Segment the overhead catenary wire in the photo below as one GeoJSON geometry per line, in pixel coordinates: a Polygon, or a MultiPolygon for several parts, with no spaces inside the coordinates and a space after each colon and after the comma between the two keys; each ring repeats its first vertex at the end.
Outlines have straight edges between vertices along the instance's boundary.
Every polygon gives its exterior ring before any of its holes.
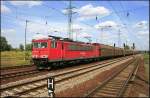
{"type": "MultiPolygon", "coordinates": [[[[140,9],[144,8],[148,6],[141,6],[143,7],[139,7],[132,9],[125,10],[125,9],[114,12],[113,11],[110,15],[118,13],[130,12],[128,11],[132,12],[130,11],[142,10],[140,9]]],[[[54,10],[64,16],[67,15],[65,14],[61,11],[56,8],[49,6],[43,3],[43,6],[49,9],[54,10]]],[[[21,12],[19,11],[18,7],[14,6],[12,6],[16,9],[18,9],[17,14],[25,15],[28,14],[29,16],[29,13],[21,12]]],[[[99,18],[101,19],[107,17],[106,15],[105,17],[99,18]]],[[[33,14],[30,16],[36,16],[38,15],[33,15],[33,14]]],[[[62,2],[63,3],[68,6],[66,3],[62,2]]],[[[8,4],[6,5],[10,5],[12,4],[8,4]]],[[[42,16],[43,17],[46,15],[42,16]]],[[[49,15],[48,17],[50,17],[49,15]]],[[[109,15],[108,14],[108,16],[109,16],[109,15]]]]}
{"type": "MultiPolygon", "coordinates": [[[[140,42],[138,37],[136,37],[137,36],[133,33],[130,34],[133,36],[137,39],[138,43],[138,44],[142,49],[143,47],[142,45],[143,43],[141,43],[141,40],[140,42]]],[[[130,17],[128,17],[126,18],[124,19],[126,20],[131,22],[132,20],[131,21],[130,17]],[[128,19],[129,20],[127,20],[127,19],[128,19]]],[[[122,5],[120,0],[120,5],[121,3],[120,7],[121,5],[123,9],[124,8],[125,11],[125,8],[123,4],[122,5]]],[[[138,19],[137,15],[133,16],[137,18],[135,19],[138,19]]],[[[129,29],[132,30],[133,32],[133,29],[129,29]]],[[[134,14],[133,11],[132,14],[134,14]]],[[[143,6],[146,7],[148,6],[143,6]]],[[[135,29],[134,28],[134,30],[135,30],[135,29]]],[[[144,43],[144,44],[145,44],[146,43],[144,43]]]]}
{"type": "MultiPolygon", "coordinates": [[[[130,34],[133,36],[137,39],[138,43],[138,44],[142,49],[143,47],[142,45],[143,43],[142,44],[138,37],[135,37],[136,35],[133,33],[130,34]]],[[[132,20],[131,21],[130,17],[128,17],[126,18],[124,19],[131,22],[132,20]],[[127,20],[128,19],[130,20],[127,20]]],[[[122,3],[122,5],[125,10],[125,7],[123,5],[122,3]]],[[[138,18],[137,17],[136,14],[134,17],[138,18]]],[[[132,29],[131,29],[132,31],[134,30],[132,29]]],[[[145,43],[144,42],[144,44],[145,44],[145,43]]]]}
{"type": "MultiPolygon", "coordinates": [[[[124,22],[121,17],[120,17],[118,13],[115,14],[119,17],[121,23],[122,22],[124,25],[124,22]]],[[[129,33],[133,36],[136,36],[134,34],[130,32],[130,31],[127,26],[126,29],[128,32],[129,33]]],[[[112,2],[108,2],[110,6],[111,6],[114,11],[115,13],[116,11],[112,4],[110,3],[112,2]]],[[[138,40],[137,40],[140,45],[142,43],[138,40]]],[[[137,37],[133,37],[135,38],[137,37]]]]}
{"type": "MultiPolygon", "coordinates": [[[[123,20],[121,18],[118,14],[121,13],[132,11],[141,10],[141,9],[147,7],[145,6],[141,7],[140,7],[133,9],[125,10],[125,9],[118,11],[114,11],[116,12],[111,13],[111,15],[114,14],[116,14],[118,15],[121,21],[123,20]]],[[[82,23],[97,30],[94,26],[89,24],[82,21],[81,23],[82,23]]],[[[129,28],[126,28],[128,32],[131,32],[127,29],[129,28]]],[[[101,17],[104,18],[106,17],[101,17]]],[[[122,8],[123,8],[123,7],[122,6],[122,8]]],[[[61,11],[61,13],[62,13],[62,12],[61,11]]],[[[108,14],[108,16],[109,16],[109,15],[108,14]]]]}
{"type": "MultiPolygon", "coordinates": [[[[142,7],[141,7],[133,9],[125,10],[125,9],[118,11],[114,12],[114,14],[119,13],[130,11],[140,10],[140,9],[145,7],[146,6],[142,7]]],[[[47,8],[49,8],[58,12],[62,14],[63,15],[65,15],[63,12],[57,9],[50,6],[47,6],[46,4],[47,8]]],[[[82,23],[91,27],[95,29],[93,25],[83,22],[82,23]]],[[[31,19],[30,22],[37,23],[43,25],[45,23],[42,24],[38,22],[33,21],[35,22],[33,22],[31,19]]],[[[25,19],[21,19],[23,21],[27,20],[25,19]]],[[[17,14],[19,14],[19,11],[17,11],[17,14]]],[[[52,27],[52,25],[48,25],[51,27],[52,27]]],[[[111,15],[113,14],[112,12],[111,15]]],[[[45,6],[45,5],[44,4],[44,6],[45,6]]],[[[104,18],[105,18],[105,17],[104,16],[104,18]]],[[[20,20],[19,18],[18,19],[20,20]]],[[[96,28],[96,30],[97,30],[97,29],[96,28]]]]}
{"type": "MultiPolygon", "coordinates": [[[[32,19],[28,19],[17,17],[17,18],[14,16],[10,16],[6,15],[3,17],[7,17],[13,19],[11,18],[16,19],[17,19],[17,20],[25,22],[27,19],[29,23],[32,23],[41,25],[45,25],[45,23],[43,23],[31,20],[32,19]]],[[[51,27],[53,26],[48,24],[46,25],[54,29],[57,29],[55,27],[51,27]]]]}
{"type": "MultiPolygon", "coordinates": [[[[144,7],[138,7],[138,8],[133,9],[125,10],[116,11],[115,13],[113,12],[112,11],[111,15],[117,13],[121,13],[129,11],[131,11],[139,10],[144,7]]],[[[57,9],[50,6],[48,6],[44,4],[43,6],[44,6],[48,8],[56,11],[63,15],[67,15],[65,14],[61,11],[57,9]]],[[[18,9],[16,17],[18,14],[25,15],[29,13],[26,13],[20,12],[18,9]]],[[[91,27],[93,27],[93,26],[87,23],[83,22],[81,22],[91,27]]],[[[99,18],[101,19],[107,17],[106,15],[105,17],[99,18]]],[[[36,15],[30,15],[33,16],[38,16],[36,15]]],[[[15,7],[15,8],[19,9],[16,7],[15,7]]],[[[143,6],[145,7],[147,6],[143,6]]],[[[24,20],[26,20],[25,18],[24,20]]],[[[64,2],[64,4],[65,4],[65,3],[64,2]]],[[[109,15],[108,14],[108,16],[109,16],[109,15]]]]}

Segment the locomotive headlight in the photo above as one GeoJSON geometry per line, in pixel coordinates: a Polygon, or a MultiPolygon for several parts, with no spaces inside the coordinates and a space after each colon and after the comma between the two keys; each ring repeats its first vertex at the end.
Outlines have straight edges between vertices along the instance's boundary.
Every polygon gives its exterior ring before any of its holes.
{"type": "Polygon", "coordinates": [[[32,58],[37,58],[37,55],[32,55],[32,58]]]}
{"type": "Polygon", "coordinates": [[[41,55],[41,58],[48,58],[48,55],[41,55]]]}

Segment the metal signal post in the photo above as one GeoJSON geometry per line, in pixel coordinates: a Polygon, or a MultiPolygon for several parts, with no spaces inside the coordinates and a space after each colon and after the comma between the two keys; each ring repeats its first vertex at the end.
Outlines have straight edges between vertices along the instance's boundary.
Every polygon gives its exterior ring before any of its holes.
{"type": "Polygon", "coordinates": [[[26,39],[27,27],[27,23],[30,21],[26,20],[25,33],[25,45],[24,49],[25,47],[24,51],[25,55],[24,60],[26,60],[26,39]]]}
{"type": "Polygon", "coordinates": [[[120,38],[120,33],[121,35],[120,30],[119,28],[118,35],[118,47],[120,47],[121,39],[120,38]]]}
{"type": "Polygon", "coordinates": [[[48,94],[50,97],[55,97],[54,90],[55,86],[54,88],[54,77],[49,77],[51,78],[48,78],[47,82],[48,94]]]}

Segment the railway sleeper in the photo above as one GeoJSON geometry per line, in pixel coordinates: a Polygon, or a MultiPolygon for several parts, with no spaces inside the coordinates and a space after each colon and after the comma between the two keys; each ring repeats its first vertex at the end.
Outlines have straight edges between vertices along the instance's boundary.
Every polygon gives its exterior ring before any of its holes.
{"type": "Polygon", "coordinates": [[[113,89],[115,90],[116,88],[117,90],[121,88],[119,85],[119,87],[115,86],[106,86],[105,89],[108,89],[106,88],[114,90],[113,89]]]}
{"type": "Polygon", "coordinates": [[[44,84],[46,83],[36,83],[33,85],[40,86],[44,84]]]}
{"type": "Polygon", "coordinates": [[[114,88],[104,87],[106,88],[102,88],[101,90],[114,91],[118,91],[118,88],[114,88]]]}
{"type": "Polygon", "coordinates": [[[97,92],[108,94],[115,95],[116,95],[117,92],[113,91],[103,90],[102,89],[97,92]]]}
{"type": "Polygon", "coordinates": [[[120,75],[113,79],[120,79],[118,80],[123,79],[127,79],[129,75],[130,74],[125,74],[127,75],[120,75]]]}
{"type": "Polygon", "coordinates": [[[129,77],[120,77],[113,79],[113,81],[120,82],[124,81],[129,77]]]}
{"type": "Polygon", "coordinates": [[[2,96],[7,96],[15,94],[11,91],[6,91],[2,93],[2,96]]]}
{"type": "Polygon", "coordinates": [[[21,88],[25,89],[23,90],[28,90],[30,88],[25,86],[21,88]]]}
{"type": "Polygon", "coordinates": [[[113,84],[121,84],[125,81],[121,80],[123,81],[119,80],[112,80],[114,81],[109,81],[109,85],[110,83],[113,84]]]}
{"type": "Polygon", "coordinates": [[[24,89],[20,90],[19,88],[15,88],[14,90],[13,88],[14,93],[22,92],[23,90],[24,89]]]}
{"type": "Polygon", "coordinates": [[[93,97],[116,97],[114,95],[110,95],[103,93],[98,93],[92,96],[93,97]]]}
{"type": "Polygon", "coordinates": [[[29,88],[34,88],[38,86],[35,85],[28,85],[29,88]]]}
{"type": "Polygon", "coordinates": [[[117,82],[119,83],[113,82],[111,82],[106,85],[110,84],[114,86],[120,86],[124,83],[122,82],[117,82]]]}
{"type": "Polygon", "coordinates": [[[113,84],[109,84],[104,87],[106,87],[117,88],[123,87],[120,85],[116,85],[114,86],[113,84]]]}

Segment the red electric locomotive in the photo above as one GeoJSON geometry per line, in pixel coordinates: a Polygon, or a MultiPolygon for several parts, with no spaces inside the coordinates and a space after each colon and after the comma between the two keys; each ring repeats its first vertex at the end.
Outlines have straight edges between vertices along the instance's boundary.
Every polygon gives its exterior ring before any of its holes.
{"type": "Polygon", "coordinates": [[[72,41],[68,39],[63,39],[59,37],[51,36],[50,36],[47,38],[36,39],[32,41],[33,45],[32,52],[32,58],[35,65],[37,65],[38,69],[42,69],[46,68],[50,69],[53,66],[59,65],[66,62],[77,62],[83,60],[96,60],[99,56],[99,45],[88,43],[78,42],[72,41]]]}
{"type": "MultiPolygon", "coordinates": [[[[132,50],[128,50],[121,48],[114,47],[112,46],[95,43],[91,43],[77,42],[67,39],[53,36],[51,36],[44,38],[36,39],[32,41],[33,45],[32,54],[32,58],[34,63],[38,68],[39,69],[43,69],[47,68],[49,69],[54,66],[61,65],[67,62],[72,63],[72,62],[89,61],[97,60],[100,58],[106,58],[124,56],[133,54],[133,52],[132,50]]],[[[135,52],[134,54],[137,52],[133,51],[135,52]]]]}

